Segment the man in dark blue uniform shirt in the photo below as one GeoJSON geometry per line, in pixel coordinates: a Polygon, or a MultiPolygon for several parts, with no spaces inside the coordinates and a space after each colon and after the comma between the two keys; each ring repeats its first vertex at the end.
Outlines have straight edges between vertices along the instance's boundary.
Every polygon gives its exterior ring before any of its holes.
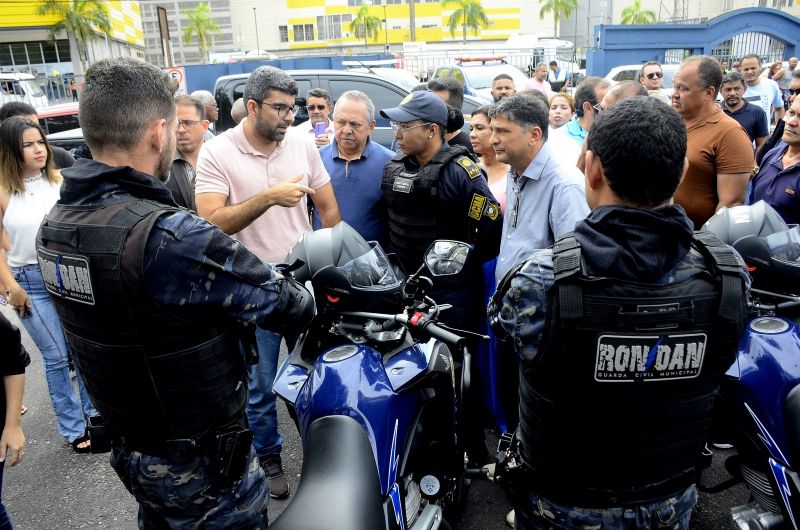
{"type": "Polygon", "coordinates": [[[726,115],[737,121],[755,144],[755,149],[758,150],[764,143],[769,135],[769,129],[766,116],[760,107],[749,102],[744,99],[744,94],[747,88],[744,79],[740,73],[734,71],[728,73],[723,77],[720,94],[723,99],[722,108],[726,115]]]}
{"type": "MultiPolygon", "coordinates": [[[[63,173],[62,197],[43,222],[37,238],[37,252],[43,278],[62,321],[74,359],[84,377],[88,391],[109,430],[112,466],[139,503],[139,525],[143,528],[266,528],[267,486],[252,445],[245,414],[247,401],[246,362],[239,345],[247,325],[256,325],[277,332],[295,334],[302,330],[314,314],[310,293],[270,265],[260,261],[242,245],[189,210],[178,208],[165,184],[176,145],[177,116],[168,76],[154,66],[128,58],[99,60],[88,71],[80,103],[81,125],[95,160],[83,159],[63,173]]],[[[92,449],[100,445],[93,435],[92,449]]]]}
{"type": "MultiPolygon", "coordinates": [[[[397,107],[382,110],[381,115],[391,121],[402,153],[390,160],[385,167],[381,187],[388,210],[388,227],[390,247],[397,255],[407,273],[415,272],[422,264],[425,250],[435,239],[449,239],[462,241],[474,245],[463,270],[458,275],[435,278],[433,288],[429,294],[437,303],[451,303],[454,307],[441,313],[441,321],[460,329],[477,330],[486,317],[481,301],[483,281],[482,264],[498,254],[502,225],[500,206],[491,193],[485,175],[465,148],[448,144],[444,139],[448,115],[447,107],[438,96],[431,92],[412,92],[397,107]]],[[[474,422],[467,444],[471,459],[476,463],[487,458],[479,422],[474,422]]],[[[477,379],[473,383],[466,409],[476,417],[480,406],[477,379]]]]}

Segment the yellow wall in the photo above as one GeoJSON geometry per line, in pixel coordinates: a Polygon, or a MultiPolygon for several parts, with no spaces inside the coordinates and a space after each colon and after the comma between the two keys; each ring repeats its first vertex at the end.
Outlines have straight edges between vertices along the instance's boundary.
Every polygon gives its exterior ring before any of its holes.
{"type": "MultiPolygon", "coordinates": [[[[314,24],[316,38],[318,35],[316,25],[316,16],[343,14],[350,13],[355,17],[360,7],[348,7],[344,0],[285,0],[289,38],[289,47],[295,49],[347,45],[363,45],[365,40],[356,38],[349,29],[349,23],[342,24],[342,39],[336,39],[294,42],[293,24],[314,24]]],[[[416,36],[417,41],[436,42],[451,40],[460,40],[462,33],[460,26],[455,33],[455,37],[451,37],[446,24],[453,7],[445,8],[438,3],[415,3],[415,16],[417,21],[416,36]],[[421,27],[423,23],[431,25],[431,19],[435,19],[437,26],[430,28],[421,27]]],[[[520,8],[503,6],[501,2],[496,2],[497,6],[483,5],[492,25],[479,31],[477,37],[473,31],[468,30],[468,40],[487,39],[504,40],[521,29],[520,8]]],[[[388,21],[388,43],[397,44],[410,40],[410,29],[408,28],[409,8],[407,3],[386,5],[386,17],[388,21]],[[403,29],[392,29],[400,25],[403,29]]],[[[382,27],[375,39],[367,40],[371,44],[385,43],[387,35],[382,27]]],[[[384,19],[384,6],[370,6],[370,14],[379,18],[384,19]]]]}
{"type": "MultiPolygon", "coordinates": [[[[141,10],[138,2],[127,0],[111,0],[106,2],[112,27],[111,35],[114,39],[138,46],[144,46],[144,37],[141,20],[141,10]]],[[[58,22],[59,18],[51,14],[41,16],[37,14],[38,1],[24,1],[4,2],[0,0],[0,28],[10,28],[19,29],[48,27],[58,22]]]]}

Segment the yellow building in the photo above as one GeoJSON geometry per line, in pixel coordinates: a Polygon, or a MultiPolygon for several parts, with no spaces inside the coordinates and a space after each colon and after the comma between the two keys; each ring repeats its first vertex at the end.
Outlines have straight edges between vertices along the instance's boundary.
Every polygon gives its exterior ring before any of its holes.
{"type": "MultiPolygon", "coordinates": [[[[380,50],[387,44],[395,48],[404,43],[414,41],[433,43],[451,42],[460,43],[463,37],[460,25],[452,36],[446,24],[454,8],[442,6],[440,0],[414,0],[413,35],[409,0],[272,0],[267,3],[256,0],[238,0],[231,3],[231,16],[234,33],[244,49],[261,49],[271,51],[318,48],[350,49],[354,52],[365,47],[364,35],[351,31],[350,26],[362,4],[367,4],[371,15],[381,19],[381,29],[375,38],[367,40],[367,47],[372,51],[380,50]]],[[[549,15],[542,20],[538,16],[539,3],[531,0],[481,0],[491,25],[479,30],[477,34],[468,29],[468,41],[504,41],[513,34],[523,33],[544,36],[552,36],[553,21],[549,15]]]]}
{"type": "MultiPolygon", "coordinates": [[[[73,73],[79,65],[76,55],[70,48],[68,35],[63,30],[53,43],[48,37],[48,28],[59,21],[56,15],[37,15],[39,1],[14,0],[10,2],[0,2],[0,68],[4,71],[30,71],[50,74],[54,70],[61,73],[73,73]]],[[[144,37],[139,2],[122,0],[110,0],[106,3],[112,32],[107,36],[98,31],[98,38],[87,43],[87,57],[82,58],[87,64],[104,57],[131,56],[144,59],[144,37]]]]}

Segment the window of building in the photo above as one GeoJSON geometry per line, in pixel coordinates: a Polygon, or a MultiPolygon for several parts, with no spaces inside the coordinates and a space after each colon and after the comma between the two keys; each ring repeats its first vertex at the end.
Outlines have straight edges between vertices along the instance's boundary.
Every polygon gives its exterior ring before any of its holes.
{"type": "Polygon", "coordinates": [[[279,25],[279,30],[280,42],[289,42],[288,30],[288,26],[284,25],[280,26],[279,25]]]}
{"type": "Polygon", "coordinates": [[[341,15],[337,15],[321,16],[317,17],[317,31],[319,40],[334,39],[338,39],[342,38],[342,27],[345,23],[349,24],[352,19],[352,15],[348,14],[343,14],[341,15]]]}
{"type": "Polygon", "coordinates": [[[348,0],[348,6],[351,7],[357,7],[363,5],[364,1],[365,0],[348,0]]]}
{"type": "Polygon", "coordinates": [[[306,41],[314,41],[314,24],[302,24],[300,25],[293,25],[294,39],[295,42],[306,41]]]}

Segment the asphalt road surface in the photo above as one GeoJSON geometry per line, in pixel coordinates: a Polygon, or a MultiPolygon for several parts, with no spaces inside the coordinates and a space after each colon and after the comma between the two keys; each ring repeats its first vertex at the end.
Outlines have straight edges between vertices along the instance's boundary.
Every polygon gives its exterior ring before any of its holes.
{"type": "MultiPolygon", "coordinates": [[[[44,377],[41,357],[23,329],[24,340],[32,361],[26,373],[25,403],[29,409],[22,422],[27,441],[27,451],[24,461],[15,468],[6,468],[3,479],[3,500],[17,530],[77,529],[94,528],[121,530],[136,529],[137,504],[125,489],[108,463],[108,455],[79,455],[74,453],[67,442],[58,435],[44,377]]],[[[510,508],[501,490],[493,483],[473,480],[465,513],[454,527],[465,530],[505,529],[504,518],[510,508]]],[[[740,485],[723,493],[712,495],[701,495],[693,517],[692,528],[707,530],[728,528],[728,509],[747,501],[747,491],[740,485]]],[[[285,440],[283,459],[292,490],[296,489],[302,463],[302,449],[294,427],[282,403],[279,408],[281,431],[285,440]]],[[[705,482],[712,484],[728,476],[722,468],[722,459],[733,451],[717,451],[713,467],[706,473],[705,482]]],[[[270,502],[270,518],[274,520],[291,500],[270,502]]],[[[6,306],[1,311],[14,323],[19,323],[6,306]]],[[[587,450],[591,450],[591,439],[586,439],[587,450]]]]}

